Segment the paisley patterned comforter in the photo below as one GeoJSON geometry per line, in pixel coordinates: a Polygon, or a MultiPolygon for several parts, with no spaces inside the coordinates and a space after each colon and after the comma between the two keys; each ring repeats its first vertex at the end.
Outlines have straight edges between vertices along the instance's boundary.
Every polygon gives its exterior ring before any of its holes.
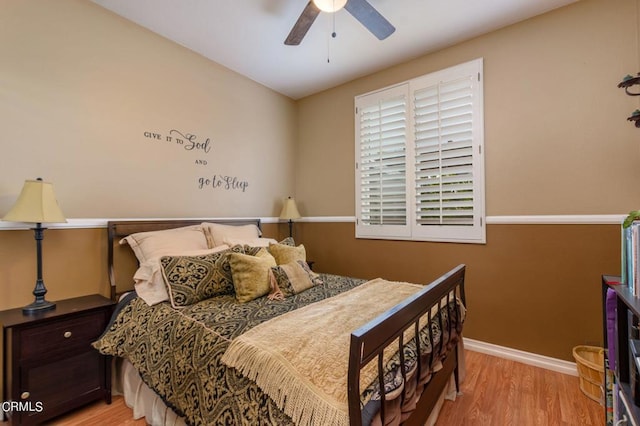
{"type": "MultiPolygon", "coordinates": [[[[253,327],[281,314],[349,290],[365,282],[365,280],[321,274],[324,283],[289,298],[275,301],[264,297],[240,305],[232,295],[214,297],[180,309],[172,308],[168,302],[150,306],[134,295],[123,301],[106,331],[93,345],[101,353],[128,359],[138,370],[144,382],[160,396],[168,406],[192,425],[287,425],[293,423],[256,384],[219,361],[233,339],[253,327]]],[[[432,321],[431,333],[421,333],[421,348],[425,348],[432,364],[436,364],[440,355],[457,340],[447,324],[449,317],[458,316],[457,306],[451,306],[432,321]],[[432,351],[430,340],[434,342],[437,354],[432,351]]],[[[362,394],[370,418],[380,407],[378,390],[373,385],[362,394]]],[[[399,387],[396,367],[385,374],[387,394],[399,387]]],[[[415,354],[406,357],[405,365],[416,358],[415,354]]],[[[404,352],[409,353],[413,350],[410,342],[404,352]]]]}

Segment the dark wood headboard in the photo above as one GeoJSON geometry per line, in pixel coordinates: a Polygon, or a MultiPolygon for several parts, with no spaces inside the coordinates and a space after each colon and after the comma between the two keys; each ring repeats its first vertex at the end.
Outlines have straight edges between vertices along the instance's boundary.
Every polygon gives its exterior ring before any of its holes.
{"type": "Polygon", "coordinates": [[[133,289],[133,276],[138,266],[138,262],[131,248],[126,244],[120,246],[119,241],[132,233],[163,230],[199,224],[203,222],[219,223],[229,225],[241,225],[254,224],[260,228],[260,219],[223,219],[219,220],[203,219],[192,219],[184,220],[174,219],[172,220],[141,220],[109,221],[107,225],[108,231],[108,270],[111,289],[111,297],[114,301],[122,293],[133,289]]]}

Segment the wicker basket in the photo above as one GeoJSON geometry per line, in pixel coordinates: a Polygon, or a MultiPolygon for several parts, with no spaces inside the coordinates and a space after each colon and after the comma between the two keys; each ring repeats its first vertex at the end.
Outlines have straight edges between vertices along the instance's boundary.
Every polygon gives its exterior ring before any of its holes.
{"type": "Polygon", "coordinates": [[[573,355],[576,361],[579,377],[579,383],[581,391],[588,397],[604,405],[604,349],[599,347],[587,346],[577,346],[573,348],[573,355]]]}

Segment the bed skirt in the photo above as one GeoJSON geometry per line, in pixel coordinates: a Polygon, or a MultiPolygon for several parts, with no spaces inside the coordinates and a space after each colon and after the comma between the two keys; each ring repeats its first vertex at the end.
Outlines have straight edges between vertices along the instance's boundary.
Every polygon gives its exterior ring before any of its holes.
{"type": "MultiPolygon", "coordinates": [[[[125,404],[133,410],[133,419],[145,418],[146,423],[153,426],[183,426],[187,424],[175,412],[165,405],[161,398],[144,383],[134,366],[127,359],[115,358],[113,372],[114,372],[113,389],[114,394],[123,394],[125,404]]],[[[455,401],[457,395],[454,377],[452,373],[447,385],[441,394],[425,426],[435,426],[441,408],[445,400],[455,401]]],[[[459,355],[458,364],[460,382],[463,382],[466,371],[463,340],[459,339],[458,350],[459,355]]]]}
{"type": "Polygon", "coordinates": [[[135,368],[127,359],[117,358],[114,361],[114,370],[113,390],[114,394],[119,394],[123,395],[125,404],[133,410],[133,419],[138,419],[145,418],[147,425],[185,426],[186,424],[183,419],[176,414],[171,408],[167,407],[161,398],[143,382],[138,372],[135,368]]]}

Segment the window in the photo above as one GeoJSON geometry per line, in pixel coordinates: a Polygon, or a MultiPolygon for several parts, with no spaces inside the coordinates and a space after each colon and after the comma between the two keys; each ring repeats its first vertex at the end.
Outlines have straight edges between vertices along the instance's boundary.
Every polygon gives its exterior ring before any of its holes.
{"type": "Polygon", "coordinates": [[[482,83],[482,58],[447,69],[426,75],[379,91],[356,97],[356,237],[485,243],[484,206],[483,110],[482,83]]]}

